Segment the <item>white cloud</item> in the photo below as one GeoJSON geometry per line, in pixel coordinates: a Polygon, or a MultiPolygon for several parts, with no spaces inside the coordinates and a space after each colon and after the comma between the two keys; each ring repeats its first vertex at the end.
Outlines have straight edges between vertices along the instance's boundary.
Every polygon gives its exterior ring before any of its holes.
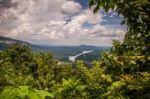
{"type": "MultiPolygon", "coordinates": [[[[95,22],[93,21],[91,21],[91,25],[92,24],[96,24],[92,26],[94,27],[92,28],[83,28],[83,25],[87,22],[89,22],[90,24],[90,20],[93,20],[94,20],[96,16],[92,15],[89,18],[89,12],[88,14],[86,9],[85,11],[81,11],[83,12],[77,15],[72,17],[70,22],[60,21],[51,21],[46,25],[43,27],[46,28],[48,30],[50,37],[49,35],[49,39],[55,39],[56,41],[65,42],[66,44],[70,44],[71,43],[76,42],[76,44],[83,44],[81,43],[91,44],[91,40],[92,40],[92,44],[98,44],[95,42],[99,42],[101,44],[101,43],[102,41],[105,43],[102,43],[103,44],[110,44],[113,38],[114,39],[122,40],[124,35],[124,30],[119,28],[119,29],[112,27],[101,25],[98,23],[103,21],[102,17],[101,19],[101,14],[98,15],[98,21],[95,20],[95,22]],[[53,34],[50,32],[53,31],[53,34]],[[54,33],[55,35],[55,37],[54,37],[54,33]],[[70,40],[69,42],[67,41],[70,40]],[[66,43],[65,41],[66,39],[66,43]],[[54,32],[55,30],[55,33],[54,32]],[[96,41],[93,41],[94,40],[96,41]]],[[[42,35],[45,33],[41,33],[42,35]]]]}
{"type": "Polygon", "coordinates": [[[93,14],[93,11],[88,9],[83,12],[85,16],[87,16],[89,24],[90,23],[91,23],[95,24],[101,22],[99,21],[103,21],[102,18],[102,14],[100,13],[93,14]]]}
{"type": "Polygon", "coordinates": [[[55,21],[51,20],[47,25],[52,26],[62,26],[66,24],[66,21],[55,21]]]}
{"type": "Polygon", "coordinates": [[[74,14],[80,12],[81,8],[81,5],[80,4],[73,1],[68,1],[62,5],[61,8],[62,13],[67,14],[74,14]]]}
{"type": "MultiPolygon", "coordinates": [[[[113,39],[117,39],[122,40],[123,38],[124,33],[124,29],[120,28],[112,27],[100,24],[106,20],[102,18],[105,16],[101,13],[98,13],[94,15],[92,11],[88,9],[81,9],[81,5],[78,3],[73,1],[63,0],[13,0],[14,2],[18,2],[18,6],[14,8],[12,8],[5,10],[3,16],[0,16],[0,31],[5,33],[0,33],[0,35],[3,35],[20,39],[35,42],[33,43],[52,44],[59,44],[69,45],[84,44],[101,45],[105,44],[107,45],[111,44],[111,40],[113,39]],[[66,21],[64,17],[70,18],[70,21],[66,21]],[[86,26],[83,25],[90,24],[91,26],[90,28],[86,26]]],[[[114,16],[114,14],[111,15],[114,16]]]]}

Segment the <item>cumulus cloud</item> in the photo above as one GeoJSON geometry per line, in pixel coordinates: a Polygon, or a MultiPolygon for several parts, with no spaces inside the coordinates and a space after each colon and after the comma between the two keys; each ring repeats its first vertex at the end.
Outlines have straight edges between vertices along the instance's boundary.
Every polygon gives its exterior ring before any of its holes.
{"type": "MultiPolygon", "coordinates": [[[[62,4],[66,2],[66,0],[52,0],[50,3],[49,0],[31,0],[15,0],[13,1],[18,3],[18,6],[15,8],[10,8],[6,10],[3,10],[1,12],[3,11],[3,14],[0,19],[1,19],[0,24],[0,28],[2,28],[4,30],[10,30],[11,33],[11,30],[16,30],[21,26],[26,23],[30,24],[31,28],[36,32],[40,30],[44,23],[50,20],[59,20],[63,19],[64,15],[62,13],[61,15],[60,9],[59,9],[62,4]]],[[[18,35],[20,35],[23,33],[18,32],[18,35]]]]}
{"type": "MultiPolygon", "coordinates": [[[[104,19],[104,14],[101,12],[94,15],[92,11],[88,9],[82,9],[82,7],[79,3],[74,1],[75,0],[5,0],[9,3],[4,4],[4,0],[1,0],[0,1],[1,2],[2,1],[3,5],[1,4],[0,3],[0,8],[3,6],[3,9],[0,9],[0,12],[1,13],[0,18],[0,35],[5,36],[11,37],[23,40],[30,41],[33,43],[50,44],[67,45],[88,44],[102,45],[107,44],[105,45],[110,45],[112,41],[112,39],[117,39],[122,40],[123,38],[124,33],[125,29],[124,27],[118,28],[121,25],[115,24],[113,25],[117,27],[112,27],[112,24],[107,24],[107,25],[102,23],[106,21],[109,23],[109,20],[104,19]],[[9,4],[9,7],[5,6],[9,4]],[[66,20],[67,17],[70,20],[66,20]],[[15,8],[14,4],[16,4],[15,8]]],[[[111,14],[112,21],[117,19],[113,17],[117,15],[114,13],[111,14]]]]}
{"type": "Polygon", "coordinates": [[[119,26],[113,27],[115,26],[103,25],[99,24],[102,22],[103,22],[102,15],[100,14],[96,15],[98,16],[92,15],[89,16],[89,13],[86,12],[91,12],[90,10],[87,10],[83,11],[79,14],[75,16],[71,17],[71,21],[68,22],[64,21],[51,21],[45,25],[40,33],[42,35],[46,33],[50,34],[51,35],[47,36],[47,39],[55,39],[57,42],[57,40],[61,42],[65,42],[68,44],[76,42],[76,44],[90,44],[92,39],[96,41],[92,42],[94,44],[99,44],[95,42],[97,42],[101,43],[102,41],[106,42],[103,44],[110,44],[112,40],[112,39],[116,39],[121,40],[123,39],[125,30],[124,28],[120,29],[121,28],[117,29],[118,27],[119,26]],[[92,24],[92,28],[84,27],[83,27],[87,22],[91,24],[92,24]],[[47,31],[43,31],[43,29],[45,30],[47,31]],[[97,20],[97,21],[95,20],[96,18],[97,20]],[[65,41],[64,39],[65,37],[65,41]],[[67,42],[68,41],[70,42],[67,42]]]}
{"type": "Polygon", "coordinates": [[[74,14],[80,12],[81,8],[81,5],[80,4],[73,1],[68,1],[62,5],[61,8],[62,13],[67,14],[74,14]]]}

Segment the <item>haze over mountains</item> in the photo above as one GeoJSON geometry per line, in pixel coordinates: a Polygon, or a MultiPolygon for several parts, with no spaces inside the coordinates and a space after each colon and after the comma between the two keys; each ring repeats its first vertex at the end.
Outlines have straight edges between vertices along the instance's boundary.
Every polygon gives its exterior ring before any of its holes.
{"type": "Polygon", "coordinates": [[[30,47],[33,51],[39,50],[43,50],[46,49],[46,48],[39,45],[35,45],[28,42],[23,41],[10,38],[6,37],[0,36],[0,50],[3,50],[9,46],[17,43],[22,45],[26,45],[30,47]]]}
{"type": "Polygon", "coordinates": [[[19,40],[9,38],[0,36],[0,50],[4,50],[5,49],[9,46],[17,43],[22,45],[26,45],[30,47],[32,51],[37,52],[47,52],[45,53],[49,52],[53,54],[55,58],[61,61],[69,61],[69,56],[74,56],[82,52],[83,51],[93,50],[93,52],[91,53],[86,54],[79,57],[77,59],[88,61],[91,61],[96,60],[100,58],[100,52],[106,50],[110,49],[108,48],[110,47],[99,47],[86,45],[72,46],[51,46],[41,45],[37,45],[27,42],[19,40]]]}

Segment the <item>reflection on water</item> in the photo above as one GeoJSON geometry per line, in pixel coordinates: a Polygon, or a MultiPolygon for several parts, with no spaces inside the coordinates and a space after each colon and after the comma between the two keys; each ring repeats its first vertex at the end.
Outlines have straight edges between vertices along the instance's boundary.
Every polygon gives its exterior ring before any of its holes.
{"type": "Polygon", "coordinates": [[[73,62],[75,62],[76,58],[84,54],[90,53],[94,51],[92,50],[88,51],[84,51],[81,53],[74,56],[69,56],[69,60],[73,62]]]}

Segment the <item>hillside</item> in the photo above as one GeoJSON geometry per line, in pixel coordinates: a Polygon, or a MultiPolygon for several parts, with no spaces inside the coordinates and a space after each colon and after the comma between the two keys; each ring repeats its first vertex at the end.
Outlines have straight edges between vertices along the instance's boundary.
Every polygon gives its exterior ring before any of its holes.
{"type": "Polygon", "coordinates": [[[33,50],[31,51],[38,52],[45,52],[45,53],[49,52],[53,54],[55,58],[61,61],[65,61],[68,62],[69,60],[69,56],[73,56],[82,52],[83,51],[89,50],[93,50],[93,52],[89,54],[84,55],[77,58],[77,59],[87,61],[91,61],[95,60],[100,59],[100,53],[105,50],[107,50],[110,48],[108,47],[99,47],[86,45],[74,46],[55,46],[35,45],[28,42],[17,40],[5,37],[0,36],[0,50],[3,50],[7,48],[8,46],[18,43],[22,45],[26,45],[30,47],[33,50]]]}
{"type": "Polygon", "coordinates": [[[46,47],[45,47],[38,45],[32,44],[28,42],[23,41],[10,38],[6,37],[4,37],[0,36],[0,50],[3,50],[7,48],[8,46],[13,45],[17,43],[22,45],[26,45],[30,47],[33,51],[46,50],[46,47]]]}

